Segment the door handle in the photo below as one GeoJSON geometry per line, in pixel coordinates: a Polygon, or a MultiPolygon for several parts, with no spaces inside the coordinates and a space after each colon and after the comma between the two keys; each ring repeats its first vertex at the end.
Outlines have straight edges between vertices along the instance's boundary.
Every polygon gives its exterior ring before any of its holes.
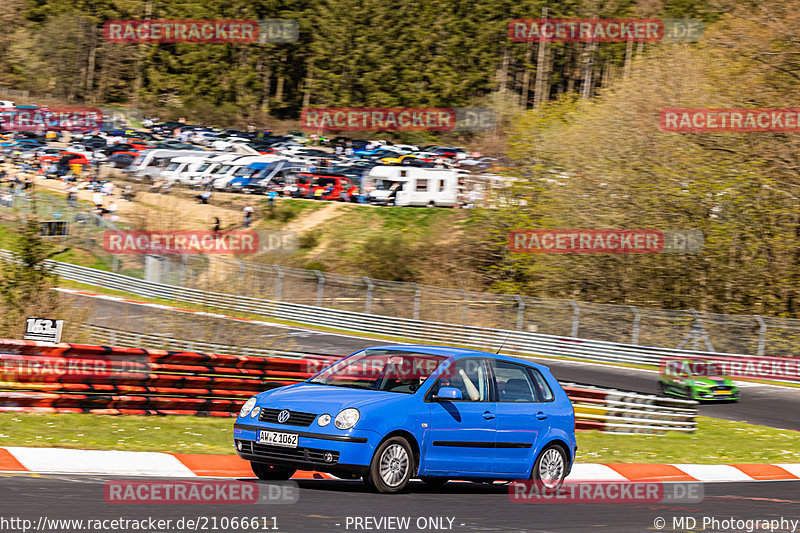
{"type": "Polygon", "coordinates": [[[537,413],[536,417],[540,420],[545,420],[547,417],[547,415],[541,411],[537,413]]]}
{"type": "Polygon", "coordinates": [[[489,411],[485,411],[483,414],[483,416],[486,420],[490,420],[496,417],[495,416],[495,415],[489,411]]]}

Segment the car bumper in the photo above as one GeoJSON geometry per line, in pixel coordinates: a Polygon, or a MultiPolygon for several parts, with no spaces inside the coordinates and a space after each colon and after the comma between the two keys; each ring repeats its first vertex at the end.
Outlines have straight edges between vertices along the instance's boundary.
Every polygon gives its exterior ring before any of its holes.
{"type": "Polygon", "coordinates": [[[329,432],[325,433],[314,431],[314,427],[302,428],[290,428],[280,425],[235,423],[234,428],[234,444],[238,455],[246,460],[307,470],[313,470],[335,474],[360,476],[368,471],[372,456],[379,441],[379,434],[366,430],[351,430],[345,434],[329,432]],[[299,434],[297,448],[291,448],[262,444],[255,441],[258,430],[267,430],[299,434]]]}
{"type": "Polygon", "coordinates": [[[706,391],[693,391],[693,398],[699,401],[725,401],[740,400],[740,393],[737,391],[730,394],[718,394],[710,393],[706,391]]]}

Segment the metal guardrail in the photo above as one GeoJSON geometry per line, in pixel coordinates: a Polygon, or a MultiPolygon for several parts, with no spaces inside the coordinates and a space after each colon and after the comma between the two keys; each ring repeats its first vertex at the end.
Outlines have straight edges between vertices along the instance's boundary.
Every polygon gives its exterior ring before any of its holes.
{"type": "MultiPolygon", "coordinates": [[[[691,432],[696,430],[697,402],[663,397],[616,389],[604,388],[585,384],[561,383],[574,405],[577,429],[594,430],[624,434],[660,434],[668,431],[691,432]]],[[[233,346],[171,338],[163,335],[144,334],[91,325],[83,325],[82,329],[88,332],[92,342],[105,345],[117,346],[121,345],[172,350],[184,350],[201,352],[224,353],[230,355],[277,357],[284,359],[303,359],[320,355],[306,353],[233,346]]]]}
{"type": "MultiPolygon", "coordinates": [[[[540,334],[521,331],[424,321],[364,313],[205,291],[183,287],[150,282],[116,273],[102,271],[62,262],[48,261],[56,274],[65,279],[99,287],[131,293],[145,297],[180,301],[206,307],[229,310],[281,320],[354,332],[410,339],[418,341],[488,349],[495,349],[505,342],[504,350],[522,355],[540,355],[565,357],[600,362],[638,364],[656,367],[664,357],[746,357],[744,355],[653,347],[540,334]]],[[[12,260],[12,255],[6,251],[0,251],[0,260],[12,260]]]]}
{"type": "MultiPolygon", "coordinates": [[[[257,356],[272,358],[278,357],[286,359],[304,359],[310,355],[319,356],[330,356],[330,354],[312,354],[308,352],[298,352],[246,346],[238,346],[185,339],[178,339],[166,334],[149,334],[122,330],[88,324],[81,324],[80,329],[88,334],[88,340],[93,343],[110,346],[121,346],[144,347],[149,349],[182,350],[193,352],[210,353],[223,353],[228,355],[257,356]]],[[[341,353],[342,357],[349,354],[341,353]]]]}

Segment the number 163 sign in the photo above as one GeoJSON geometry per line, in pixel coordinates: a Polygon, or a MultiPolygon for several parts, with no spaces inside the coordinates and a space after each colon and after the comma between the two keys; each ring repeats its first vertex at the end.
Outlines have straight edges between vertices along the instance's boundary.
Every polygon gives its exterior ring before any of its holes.
{"type": "Polygon", "coordinates": [[[45,342],[60,343],[64,320],[56,320],[30,317],[26,319],[26,328],[24,336],[24,340],[40,341],[45,342]]]}

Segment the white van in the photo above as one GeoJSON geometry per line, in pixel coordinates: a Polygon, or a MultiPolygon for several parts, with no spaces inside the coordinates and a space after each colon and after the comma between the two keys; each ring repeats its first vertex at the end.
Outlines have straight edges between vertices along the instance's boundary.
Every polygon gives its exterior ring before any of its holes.
{"type": "Polygon", "coordinates": [[[135,179],[149,181],[154,181],[160,178],[162,173],[169,165],[172,160],[176,158],[201,154],[206,155],[208,154],[194,150],[178,150],[157,149],[153,150],[148,150],[140,154],[126,171],[133,173],[135,179]]]}
{"type": "Polygon", "coordinates": [[[174,157],[160,175],[160,179],[172,184],[176,182],[185,183],[184,176],[191,172],[195,171],[209,158],[203,152],[196,155],[174,157]]]}
{"type": "Polygon", "coordinates": [[[252,163],[264,161],[274,161],[276,156],[240,156],[225,163],[218,171],[214,173],[215,178],[212,184],[213,189],[218,190],[224,190],[228,189],[228,184],[237,176],[237,172],[248,167],[252,163]]]}
{"type": "Polygon", "coordinates": [[[370,193],[371,200],[382,203],[388,202],[398,206],[454,207],[457,202],[459,189],[459,178],[464,173],[446,169],[393,166],[375,166],[368,172],[367,179],[377,188],[370,193]]]}

